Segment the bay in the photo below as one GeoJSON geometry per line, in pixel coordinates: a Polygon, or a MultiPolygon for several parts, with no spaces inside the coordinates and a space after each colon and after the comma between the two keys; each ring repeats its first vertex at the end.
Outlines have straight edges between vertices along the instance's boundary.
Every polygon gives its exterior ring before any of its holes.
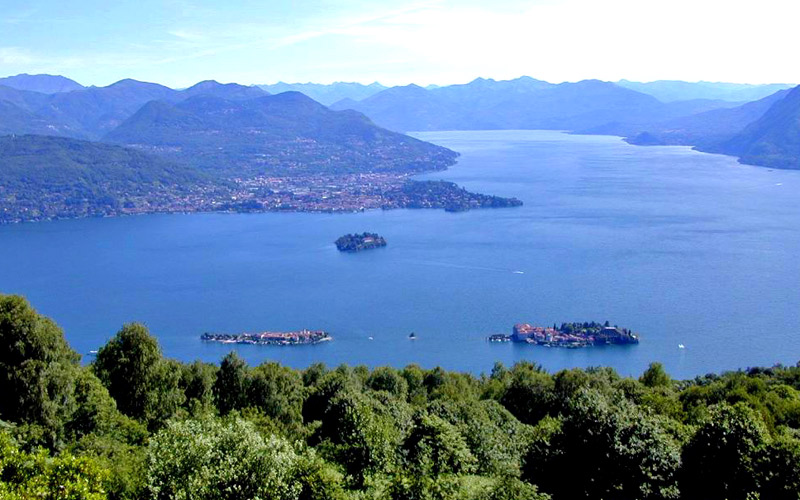
{"type": "Polygon", "coordinates": [[[508,365],[526,359],[552,369],[609,365],[626,375],[639,375],[651,361],[662,361],[673,376],[683,378],[716,371],[800,361],[800,173],[740,165],[731,157],[699,153],[683,147],[635,147],[614,137],[578,136],[549,131],[421,132],[416,136],[463,153],[457,166],[421,178],[451,180],[473,191],[521,198],[524,207],[452,213],[432,210],[373,211],[355,214],[308,214],[302,213],[165,215],[56,221],[0,227],[0,293],[20,293],[63,327],[70,343],[83,354],[98,348],[127,321],[144,321],[159,339],[166,355],[183,360],[219,361],[232,346],[200,342],[201,333],[265,330],[326,329],[336,340],[316,346],[235,346],[251,365],[272,359],[300,369],[314,362],[404,366],[409,363],[480,373],[489,371],[497,360],[508,365]],[[640,333],[642,341],[638,346],[562,349],[486,342],[489,333],[508,333],[515,322],[543,324],[605,319],[640,333]],[[387,248],[356,254],[339,253],[332,242],[344,233],[366,231],[380,232],[388,241],[387,248]]]}

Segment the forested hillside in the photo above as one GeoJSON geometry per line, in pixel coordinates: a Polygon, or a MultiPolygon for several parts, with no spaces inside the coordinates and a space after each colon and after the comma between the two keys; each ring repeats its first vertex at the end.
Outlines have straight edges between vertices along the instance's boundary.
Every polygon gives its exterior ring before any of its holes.
{"type": "Polygon", "coordinates": [[[782,99],[776,102],[762,117],[751,123],[739,133],[712,149],[727,154],[739,156],[742,162],[757,165],[769,166],[779,168],[800,169],[800,86],[792,90],[782,99]]]}
{"type": "Polygon", "coordinates": [[[210,182],[204,174],[184,165],[143,152],[112,145],[51,136],[25,135],[0,137],[0,222],[68,217],[107,215],[118,213],[125,207],[132,208],[142,204],[169,203],[189,191],[210,182]]]}
{"type": "Polygon", "coordinates": [[[242,177],[252,175],[332,174],[385,171],[408,173],[446,167],[454,163],[456,154],[447,149],[378,127],[365,116],[353,111],[332,111],[299,92],[286,92],[278,95],[236,100],[202,94],[173,105],[163,101],[150,102],[105,137],[106,141],[147,147],[168,156],[180,157],[200,167],[242,177]]]}
{"type": "Polygon", "coordinates": [[[527,499],[531,500],[614,499],[796,500],[800,485],[800,367],[777,367],[703,376],[689,381],[673,381],[657,362],[637,379],[623,377],[607,368],[549,373],[532,363],[496,367],[480,377],[411,365],[401,369],[314,365],[299,371],[270,362],[251,368],[233,352],[218,365],[200,362],[186,364],[163,358],[157,341],[141,324],[125,324],[87,365],[81,365],[56,323],[37,314],[21,296],[0,296],[0,494],[1,498],[138,499],[527,499]]]}

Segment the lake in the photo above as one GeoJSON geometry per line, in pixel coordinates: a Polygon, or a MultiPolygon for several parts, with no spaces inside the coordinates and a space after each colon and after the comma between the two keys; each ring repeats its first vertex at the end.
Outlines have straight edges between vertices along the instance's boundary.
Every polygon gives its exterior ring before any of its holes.
{"type": "Polygon", "coordinates": [[[98,348],[126,322],[143,321],[159,339],[167,357],[219,361],[232,346],[200,342],[201,333],[266,330],[326,329],[336,340],[315,346],[235,346],[251,365],[272,359],[297,368],[316,362],[403,366],[410,363],[478,373],[490,371],[496,360],[509,365],[521,360],[532,360],[550,369],[609,365],[626,375],[639,375],[651,361],[661,361],[674,377],[687,378],[714,371],[800,361],[800,172],[745,166],[728,157],[699,153],[683,147],[635,147],[613,137],[578,136],[549,131],[425,132],[414,135],[463,153],[457,166],[422,177],[451,180],[473,191],[521,198],[524,207],[452,213],[433,210],[376,211],[354,214],[311,214],[295,213],[162,215],[44,222],[0,227],[0,292],[22,294],[64,328],[68,341],[82,354],[98,348]],[[545,324],[605,319],[640,333],[639,346],[566,349],[486,342],[488,334],[509,333],[515,322],[545,324]],[[386,236],[388,247],[352,255],[338,252],[332,242],[342,234],[367,230],[386,236]]]}

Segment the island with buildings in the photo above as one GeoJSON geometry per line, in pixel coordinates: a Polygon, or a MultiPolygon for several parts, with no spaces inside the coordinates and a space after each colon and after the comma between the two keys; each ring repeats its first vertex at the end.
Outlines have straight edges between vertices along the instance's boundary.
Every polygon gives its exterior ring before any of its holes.
{"type": "Polygon", "coordinates": [[[494,342],[513,342],[540,345],[551,347],[566,347],[573,348],[598,345],[616,345],[639,344],[639,337],[628,329],[610,325],[609,323],[585,322],[579,323],[563,323],[560,327],[556,325],[549,327],[536,326],[526,323],[515,324],[511,335],[491,335],[488,340],[494,342]]]}
{"type": "Polygon", "coordinates": [[[338,250],[344,252],[357,252],[365,250],[383,247],[387,245],[385,238],[375,233],[365,232],[361,234],[349,234],[342,236],[335,241],[338,250]]]}
{"type": "Polygon", "coordinates": [[[315,344],[332,340],[332,337],[325,331],[304,329],[299,331],[285,332],[269,332],[269,331],[253,333],[227,334],[204,333],[200,338],[204,341],[231,344],[275,345],[302,345],[315,344]]]}

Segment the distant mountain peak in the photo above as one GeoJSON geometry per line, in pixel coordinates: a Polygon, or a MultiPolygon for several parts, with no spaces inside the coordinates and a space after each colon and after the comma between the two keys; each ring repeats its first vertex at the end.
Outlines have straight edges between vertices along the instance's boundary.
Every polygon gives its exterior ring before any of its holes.
{"type": "Polygon", "coordinates": [[[73,91],[83,89],[82,85],[75,81],[59,75],[41,74],[31,74],[23,73],[18,75],[0,78],[0,84],[9,87],[19,90],[31,91],[46,94],[53,94],[73,91]]]}
{"type": "Polygon", "coordinates": [[[149,87],[153,87],[168,88],[164,86],[156,83],[148,82],[141,81],[129,78],[126,78],[113,83],[104,88],[134,88],[147,86],[149,87]]]}

